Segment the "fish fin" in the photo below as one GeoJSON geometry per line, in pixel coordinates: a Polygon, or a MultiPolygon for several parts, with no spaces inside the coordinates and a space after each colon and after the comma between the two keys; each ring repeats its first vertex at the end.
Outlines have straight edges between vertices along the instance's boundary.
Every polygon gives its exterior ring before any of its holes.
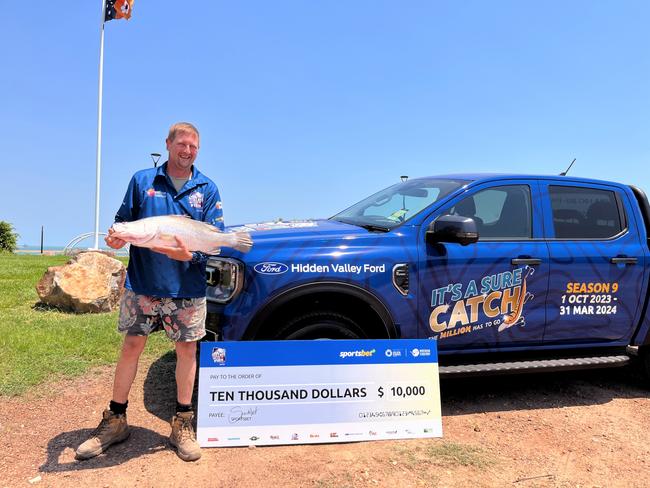
{"type": "Polygon", "coordinates": [[[245,253],[249,252],[252,248],[253,242],[249,233],[247,232],[235,232],[234,235],[234,241],[231,247],[238,251],[245,253]]]}

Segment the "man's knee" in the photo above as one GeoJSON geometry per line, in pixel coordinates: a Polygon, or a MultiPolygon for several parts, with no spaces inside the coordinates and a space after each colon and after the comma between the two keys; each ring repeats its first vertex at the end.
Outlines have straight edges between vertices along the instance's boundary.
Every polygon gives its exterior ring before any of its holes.
{"type": "Polygon", "coordinates": [[[147,340],[147,336],[132,336],[126,335],[122,347],[122,355],[126,357],[133,358],[138,358],[142,352],[145,346],[147,340]]]}
{"type": "Polygon", "coordinates": [[[196,352],[197,344],[196,342],[176,342],[175,346],[177,357],[188,360],[194,360],[196,356],[196,352]]]}

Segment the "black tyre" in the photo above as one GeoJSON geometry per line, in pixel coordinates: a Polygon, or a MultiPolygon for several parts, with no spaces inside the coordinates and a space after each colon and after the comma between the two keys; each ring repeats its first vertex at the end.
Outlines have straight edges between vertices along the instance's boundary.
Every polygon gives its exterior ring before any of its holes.
{"type": "Polygon", "coordinates": [[[284,323],[277,332],[274,337],[275,339],[294,340],[337,339],[359,339],[366,338],[366,336],[354,320],[344,315],[338,313],[327,311],[317,311],[308,313],[291,318],[284,323]]]}

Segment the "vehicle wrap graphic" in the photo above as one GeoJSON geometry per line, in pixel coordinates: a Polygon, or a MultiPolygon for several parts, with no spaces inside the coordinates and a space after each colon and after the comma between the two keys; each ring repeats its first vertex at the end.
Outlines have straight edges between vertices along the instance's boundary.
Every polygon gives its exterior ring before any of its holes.
{"type": "Polygon", "coordinates": [[[571,342],[621,344],[630,344],[638,324],[643,302],[647,291],[647,244],[646,231],[635,199],[629,187],[603,182],[577,182],[561,181],[542,185],[540,205],[545,209],[545,226],[549,229],[548,234],[553,237],[553,221],[549,186],[554,185],[580,186],[615,191],[619,200],[619,212],[623,223],[621,232],[611,238],[595,239],[550,239],[548,243],[550,258],[550,275],[547,299],[546,329],[543,342],[550,344],[571,342]],[[617,308],[614,314],[613,304],[598,304],[608,306],[597,309],[595,305],[591,314],[588,306],[596,304],[569,303],[570,295],[610,295],[617,308]],[[574,284],[569,287],[569,283],[578,283],[579,292],[582,284],[597,283],[610,283],[610,293],[566,293],[574,290],[574,284]],[[623,256],[638,259],[636,264],[616,264],[614,259],[623,256]],[[615,294],[612,287],[615,283],[619,286],[615,294]],[[604,311],[609,313],[595,313],[604,311]]]}
{"type": "Polygon", "coordinates": [[[480,280],[471,280],[466,283],[452,283],[432,291],[431,304],[433,308],[429,320],[430,327],[440,340],[481,330],[495,326],[499,332],[515,325],[523,327],[526,323],[523,313],[525,303],[535,297],[527,291],[526,279],[535,272],[533,268],[527,266],[482,277],[480,280]]]}
{"type": "Polygon", "coordinates": [[[580,347],[596,345],[625,345],[646,340],[650,333],[648,314],[642,316],[643,302],[648,286],[646,232],[630,189],[624,185],[608,184],[618,194],[624,225],[622,233],[607,239],[556,239],[548,186],[569,183],[585,186],[603,184],[557,177],[516,178],[510,179],[494,176],[472,183],[389,231],[367,228],[332,220],[311,220],[254,224],[232,228],[254,230],[254,248],[247,256],[224,248],[222,255],[242,262],[243,291],[235,298],[219,308],[223,340],[245,339],[249,327],[266,307],[295,290],[323,284],[333,290],[339,285],[360,290],[377,300],[386,310],[398,336],[404,338],[436,338],[441,355],[454,354],[459,351],[492,352],[505,348],[526,349],[543,346],[580,347]],[[430,224],[460,200],[492,184],[529,186],[531,199],[531,237],[526,239],[483,239],[466,246],[454,243],[429,242],[427,235],[430,224]],[[408,266],[407,294],[401,294],[393,284],[393,269],[398,264],[408,266]],[[638,264],[617,264],[616,257],[636,257],[638,264]]]}

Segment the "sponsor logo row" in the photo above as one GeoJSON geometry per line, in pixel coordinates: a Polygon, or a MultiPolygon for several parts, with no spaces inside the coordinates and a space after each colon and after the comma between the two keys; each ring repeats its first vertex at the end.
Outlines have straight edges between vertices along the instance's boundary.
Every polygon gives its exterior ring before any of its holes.
{"type": "Polygon", "coordinates": [[[320,439],[332,439],[356,437],[366,436],[373,437],[381,435],[395,436],[400,435],[408,435],[429,434],[433,433],[433,428],[424,428],[418,431],[410,429],[396,429],[379,432],[374,430],[370,430],[366,432],[331,432],[322,434],[318,433],[300,434],[295,432],[290,435],[285,435],[273,434],[265,436],[252,435],[248,437],[208,437],[206,441],[211,442],[234,441],[249,441],[253,442],[262,441],[272,441],[276,442],[281,441],[287,442],[320,439]]]}
{"type": "MultiPolygon", "coordinates": [[[[420,357],[427,357],[431,356],[431,349],[427,348],[399,349],[395,349],[389,348],[384,351],[384,355],[389,358],[398,358],[410,356],[415,358],[420,357]]],[[[369,350],[361,349],[362,350],[346,351],[339,351],[339,358],[343,359],[360,357],[365,358],[375,357],[376,349],[369,350]]],[[[214,347],[211,352],[211,356],[214,363],[222,365],[225,365],[226,361],[226,348],[220,347],[214,347]]]]}

